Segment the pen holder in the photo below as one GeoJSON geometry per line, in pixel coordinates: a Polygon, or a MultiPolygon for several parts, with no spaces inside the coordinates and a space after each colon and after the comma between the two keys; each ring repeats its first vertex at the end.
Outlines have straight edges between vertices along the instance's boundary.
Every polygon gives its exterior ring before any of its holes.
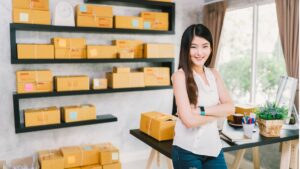
{"type": "Polygon", "coordinates": [[[254,127],[254,123],[250,124],[246,124],[244,123],[242,124],[243,126],[244,135],[248,138],[252,138],[254,127]]]}

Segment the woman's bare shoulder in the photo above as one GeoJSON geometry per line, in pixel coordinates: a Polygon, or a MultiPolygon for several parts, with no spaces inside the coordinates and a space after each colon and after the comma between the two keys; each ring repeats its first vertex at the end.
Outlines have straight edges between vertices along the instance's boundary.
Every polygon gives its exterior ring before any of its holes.
{"type": "Polygon", "coordinates": [[[185,78],[185,75],[183,69],[178,69],[180,70],[175,71],[172,76],[173,81],[174,80],[180,78],[178,79],[185,78]]]}

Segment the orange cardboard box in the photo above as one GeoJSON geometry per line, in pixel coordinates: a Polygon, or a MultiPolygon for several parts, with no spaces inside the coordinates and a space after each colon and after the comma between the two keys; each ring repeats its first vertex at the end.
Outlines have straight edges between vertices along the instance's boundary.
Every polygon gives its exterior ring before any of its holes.
{"type": "Polygon", "coordinates": [[[52,41],[53,45],[54,43],[55,53],[55,59],[86,59],[86,40],[83,38],[53,38],[52,41]]]}
{"type": "Polygon", "coordinates": [[[143,19],[142,17],[130,16],[114,16],[114,28],[131,29],[143,29],[143,19]]]}
{"type": "Polygon", "coordinates": [[[13,8],[24,9],[26,9],[41,10],[48,11],[49,9],[49,0],[13,0],[12,3],[13,8]]]}
{"type": "Polygon", "coordinates": [[[56,91],[60,92],[63,91],[76,91],[89,90],[89,77],[84,75],[79,75],[77,76],[56,76],[55,79],[55,87],[56,91]]]}
{"type": "Polygon", "coordinates": [[[82,152],[79,146],[73,146],[71,147],[62,147],[61,150],[62,154],[64,158],[64,168],[67,168],[78,167],[82,166],[82,152]]]}
{"type": "Polygon", "coordinates": [[[141,12],[141,16],[143,19],[143,27],[144,29],[159,30],[168,30],[169,28],[169,17],[167,12],[141,12]]]}
{"type": "Polygon", "coordinates": [[[115,163],[103,165],[103,169],[121,169],[121,163],[119,162],[117,163],[115,163]]]}
{"type": "Polygon", "coordinates": [[[62,107],[62,119],[63,121],[68,123],[69,122],[85,121],[88,120],[95,120],[96,118],[96,110],[95,106],[91,105],[83,105],[79,106],[68,106],[62,107]]]}
{"type": "Polygon", "coordinates": [[[113,59],[117,58],[117,48],[116,46],[100,45],[88,45],[87,48],[87,58],[90,59],[113,59]]]}
{"type": "Polygon", "coordinates": [[[35,10],[25,9],[20,9],[14,8],[13,11],[13,22],[16,23],[20,23],[35,24],[39,24],[50,25],[51,23],[50,12],[48,11],[35,10]]]}
{"type": "Polygon", "coordinates": [[[130,67],[113,67],[113,73],[130,73],[130,67]]]}
{"type": "Polygon", "coordinates": [[[144,44],[144,57],[147,58],[174,58],[175,54],[175,48],[173,44],[144,44]]]}
{"type": "Polygon", "coordinates": [[[80,168],[82,169],[102,169],[102,166],[100,165],[91,165],[89,166],[84,166],[80,168]]]}
{"type": "Polygon", "coordinates": [[[99,164],[99,150],[98,146],[94,145],[84,145],[80,146],[82,153],[82,164],[83,162],[82,166],[92,165],[97,164],[99,164]]]}
{"type": "Polygon", "coordinates": [[[130,86],[129,78],[130,74],[131,73],[116,73],[108,72],[107,74],[106,72],[106,77],[108,80],[108,85],[109,87],[114,89],[117,88],[129,88],[130,86]]]}
{"type": "Polygon", "coordinates": [[[93,81],[92,86],[94,87],[91,87],[95,90],[100,89],[107,89],[108,83],[107,84],[107,79],[105,78],[94,78],[93,81]]]}
{"type": "Polygon", "coordinates": [[[17,93],[26,93],[45,92],[49,92],[53,91],[53,79],[52,74],[50,70],[38,70],[34,71],[17,71],[16,73],[17,81],[16,79],[17,85],[17,93]]]}
{"type": "Polygon", "coordinates": [[[119,59],[134,59],[134,52],[132,51],[122,51],[118,52],[118,55],[117,55],[119,59]]]}
{"type": "MultiPolygon", "coordinates": [[[[254,113],[257,107],[253,105],[247,104],[249,105],[245,104],[243,105],[241,104],[237,105],[235,105],[235,113],[240,114],[244,114],[242,115],[246,114],[248,116],[251,114],[249,113],[254,113]]],[[[233,121],[233,116],[231,115],[226,118],[230,121],[233,121]]]]}
{"type": "Polygon", "coordinates": [[[60,122],[61,117],[60,114],[60,110],[56,107],[47,107],[49,108],[37,109],[28,109],[24,110],[25,121],[25,125],[26,127],[37,126],[55,124],[59,124],[60,122]]]}
{"type": "Polygon", "coordinates": [[[129,86],[132,87],[145,87],[145,83],[144,74],[143,72],[133,72],[129,74],[129,86]]]}
{"type": "Polygon", "coordinates": [[[17,47],[18,59],[54,59],[54,47],[53,45],[39,44],[18,44],[17,47]]]}
{"type": "Polygon", "coordinates": [[[167,67],[144,67],[143,70],[145,78],[145,85],[148,86],[166,86],[170,85],[170,69],[167,67]]]}
{"type": "Polygon", "coordinates": [[[64,158],[59,150],[42,150],[44,151],[39,151],[38,155],[39,159],[39,164],[40,162],[41,169],[64,169],[64,158]]]}
{"type": "Polygon", "coordinates": [[[100,164],[103,165],[108,164],[115,163],[119,162],[119,150],[114,146],[110,143],[102,143],[97,145],[99,149],[100,155],[100,164]]]}
{"type": "Polygon", "coordinates": [[[111,6],[107,6],[91,5],[79,4],[81,5],[77,5],[76,10],[76,23],[78,27],[93,27],[108,28],[112,28],[113,26],[113,15],[112,8],[111,6]]]}
{"type": "Polygon", "coordinates": [[[117,46],[117,50],[119,54],[125,52],[125,54],[127,53],[134,52],[134,58],[143,58],[143,41],[137,40],[115,40],[114,39],[113,44],[117,46]]]}
{"type": "Polygon", "coordinates": [[[174,136],[174,129],[176,121],[176,119],[175,117],[171,115],[158,112],[147,112],[141,114],[140,126],[140,130],[145,133],[151,136],[159,141],[170,140],[172,140],[174,136]]]}

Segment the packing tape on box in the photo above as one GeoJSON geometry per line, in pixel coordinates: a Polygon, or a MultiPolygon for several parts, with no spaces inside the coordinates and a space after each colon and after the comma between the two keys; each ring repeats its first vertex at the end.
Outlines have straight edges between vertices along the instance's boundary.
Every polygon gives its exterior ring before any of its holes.
{"type": "Polygon", "coordinates": [[[80,162],[80,166],[83,166],[83,152],[82,148],[80,148],[81,156],[80,162]]]}
{"type": "Polygon", "coordinates": [[[157,115],[152,118],[150,118],[149,125],[148,124],[147,134],[150,135],[150,133],[151,129],[150,131],[152,120],[157,118],[158,117],[162,115],[157,115]]]}

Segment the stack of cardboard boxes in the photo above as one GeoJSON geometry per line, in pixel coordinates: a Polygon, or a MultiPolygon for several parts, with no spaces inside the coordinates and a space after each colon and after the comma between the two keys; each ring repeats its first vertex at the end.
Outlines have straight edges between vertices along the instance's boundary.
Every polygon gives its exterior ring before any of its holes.
{"type": "Polygon", "coordinates": [[[176,117],[171,115],[158,112],[147,112],[141,114],[140,125],[140,130],[150,136],[158,140],[158,141],[171,140],[173,139],[174,135],[174,129],[176,121],[176,117]]]}
{"type": "Polygon", "coordinates": [[[13,0],[13,22],[16,23],[38,24],[43,24],[50,25],[51,21],[51,18],[49,8],[49,1],[47,0],[13,0]]]}
{"type": "Polygon", "coordinates": [[[75,169],[121,169],[121,164],[119,158],[119,150],[110,143],[101,143],[103,144],[91,145],[87,145],[67,147],[63,147],[59,150],[55,150],[39,151],[39,161],[42,169],[62,169],[66,168],[75,169]]]}

